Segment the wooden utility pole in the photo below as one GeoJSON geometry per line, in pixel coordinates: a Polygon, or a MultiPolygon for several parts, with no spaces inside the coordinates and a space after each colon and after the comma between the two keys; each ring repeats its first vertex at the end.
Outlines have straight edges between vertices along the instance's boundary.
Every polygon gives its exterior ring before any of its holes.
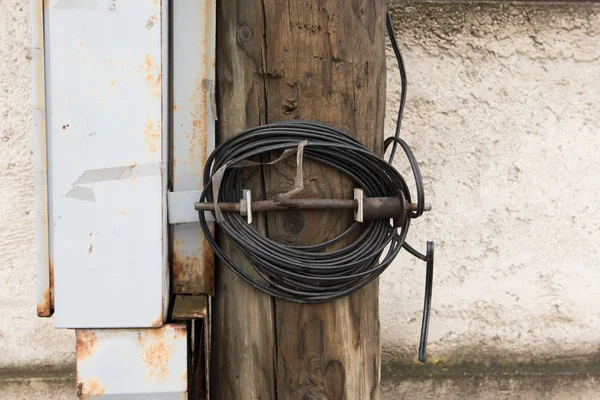
{"type": "MultiPolygon", "coordinates": [[[[217,15],[217,63],[219,118],[218,141],[223,141],[244,129],[286,119],[307,119],[322,122],[350,133],[376,152],[382,152],[386,85],[385,48],[385,0],[219,0],[217,15]]],[[[380,338],[378,312],[378,285],[376,281],[348,298],[318,305],[302,305],[274,299],[250,287],[221,265],[218,269],[213,309],[212,364],[212,398],[227,400],[250,399],[379,399],[380,361],[380,338]]],[[[258,228],[270,237],[285,243],[312,244],[334,237],[348,227],[352,220],[352,213],[347,211],[290,211],[255,216],[258,228]]],[[[304,190],[296,197],[315,198],[352,198],[353,181],[326,167],[304,160],[304,190]]],[[[292,158],[272,167],[246,169],[245,186],[253,190],[253,199],[271,198],[291,188],[296,173],[292,158]]],[[[243,265],[244,256],[220,236],[222,247],[237,264],[243,265]]]]}

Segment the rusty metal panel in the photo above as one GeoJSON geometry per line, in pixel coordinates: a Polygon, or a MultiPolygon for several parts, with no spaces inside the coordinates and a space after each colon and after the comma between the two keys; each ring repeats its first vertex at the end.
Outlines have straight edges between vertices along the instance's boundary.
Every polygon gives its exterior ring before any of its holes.
{"type": "Polygon", "coordinates": [[[166,325],[161,328],[151,329],[122,329],[76,330],[77,390],[79,398],[136,399],[154,399],[158,400],[187,399],[188,383],[188,333],[185,325],[166,325]]]}
{"type": "Polygon", "coordinates": [[[204,319],[208,318],[208,296],[204,295],[175,295],[173,303],[173,309],[171,315],[171,319],[177,321],[177,320],[204,319]]]}
{"type": "Polygon", "coordinates": [[[35,223],[36,237],[36,265],[37,275],[36,279],[37,303],[37,316],[42,317],[50,317],[53,312],[53,269],[50,261],[49,252],[48,205],[46,119],[44,56],[44,2],[37,0],[30,0],[30,13],[32,33],[32,78],[33,90],[32,94],[33,110],[33,136],[34,158],[35,223]]]}
{"type": "MultiPolygon", "coordinates": [[[[172,180],[173,192],[196,190],[203,189],[202,172],[208,155],[215,147],[215,123],[216,113],[214,100],[215,60],[215,0],[177,0],[172,3],[173,67],[173,131],[172,180]]],[[[201,228],[197,222],[173,225],[173,256],[172,267],[173,291],[177,294],[214,294],[214,258],[212,250],[202,234],[201,228]]]]}
{"type": "Polygon", "coordinates": [[[210,335],[211,329],[210,320],[210,297],[206,295],[190,295],[186,296],[178,295],[174,298],[171,318],[176,321],[179,320],[192,320],[193,337],[194,339],[191,348],[192,365],[194,366],[190,380],[194,382],[194,399],[210,399],[210,361],[211,339],[210,335]]]}
{"type": "Polygon", "coordinates": [[[161,326],[167,311],[168,293],[168,234],[166,216],[166,203],[168,140],[168,78],[167,1],[49,0],[45,12],[45,72],[47,137],[50,258],[54,263],[55,324],[62,328],[116,328],[161,326]]]}

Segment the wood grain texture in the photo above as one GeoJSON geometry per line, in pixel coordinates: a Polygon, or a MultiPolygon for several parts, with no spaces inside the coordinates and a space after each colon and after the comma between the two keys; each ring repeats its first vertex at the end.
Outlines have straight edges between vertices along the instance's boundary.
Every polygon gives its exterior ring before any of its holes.
{"type": "MultiPolygon", "coordinates": [[[[323,122],[348,132],[375,151],[382,152],[385,97],[385,0],[221,0],[218,12],[218,47],[217,60],[221,141],[244,128],[285,119],[308,119],[323,122]]],[[[218,274],[213,321],[213,370],[215,399],[379,399],[380,341],[378,310],[378,283],[374,282],[350,297],[326,304],[304,305],[271,299],[241,283],[221,267],[218,274]],[[250,315],[257,316],[256,325],[249,325],[250,315]]],[[[264,227],[269,237],[285,243],[310,244],[323,241],[342,232],[352,221],[351,211],[269,212],[264,227]]],[[[327,167],[304,160],[305,189],[296,197],[352,198],[353,182],[327,167]]],[[[295,177],[294,160],[290,159],[262,170],[262,175],[246,185],[262,198],[271,198],[290,189],[295,177]]]]}
{"type": "MultiPolygon", "coordinates": [[[[215,295],[213,302],[211,369],[211,398],[216,399],[275,399],[275,368],[273,360],[274,336],[273,302],[270,297],[257,291],[239,279],[222,264],[217,263],[215,295]]],[[[263,27],[262,4],[258,1],[238,1],[224,0],[217,2],[217,93],[219,98],[217,139],[218,143],[248,127],[260,125],[266,122],[264,92],[260,75],[262,58],[262,42],[260,38],[263,27]],[[259,33],[256,38],[250,29],[259,33]]],[[[263,183],[260,172],[249,170],[245,179],[246,187],[252,190],[254,199],[261,199],[263,183]]],[[[218,235],[219,244],[237,265],[248,266],[244,256],[222,235],[218,235]]],[[[264,218],[256,217],[260,229],[264,234],[264,218]]]]}

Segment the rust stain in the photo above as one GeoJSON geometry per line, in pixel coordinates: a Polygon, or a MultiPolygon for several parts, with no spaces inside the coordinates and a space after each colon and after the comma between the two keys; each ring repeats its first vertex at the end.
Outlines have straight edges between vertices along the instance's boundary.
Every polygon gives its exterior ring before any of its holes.
{"type": "Polygon", "coordinates": [[[51,294],[50,296],[50,291],[51,290],[47,289],[43,292],[43,303],[38,303],[37,306],[37,313],[38,317],[49,317],[53,314],[52,313],[50,302],[51,294]]]}
{"type": "MultiPolygon", "coordinates": [[[[163,322],[163,318],[162,315],[159,315],[156,319],[151,322],[151,326],[154,327],[158,327],[162,326],[163,322]]],[[[164,305],[164,300],[163,303],[164,305]]]]}
{"type": "Polygon", "coordinates": [[[173,338],[176,339],[180,338],[181,337],[185,337],[186,335],[186,327],[183,325],[174,325],[172,326],[173,332],[173,338]]]}
{"type": "Polygon", "coordinates": [[[124,210],[120,210],[120,215],[125,216],[127,215],[127,212],[124,210]]]}
{"type": "Polygon", "coordinates": [[[199,294],[205,291],[202,274],[202,263],[199,258],[190,256],[186,257],[177,256],[177,252],[174,252],[173,257],[173,289],[176,294],[199,294]]]}
{"type": "Polygon", "coordinates": [[[173,354],[173,349],[171,345],[167,340],[162,329],[160,330],[150,330],[144,334],[138,334],[138,338],[142,351],[141,360],[146,368],[145,379],[160,384],[165,384],[170,371],[169,366],[170,360],[173,354]]]}
{"type": "Polygon", "coordinates": [[[146,144],[147,149],[150,153],[154,153],[159,150],[160,144],[160,122],[155,123],[148,117],[146,117],[146,122],[144,132],[144,136],[146,144]]]}
{"type": "Polygon", "coordinates": [[[51,258],[49,261],[49,288],[45,289],[42,295],[42,303],[37,303],[37,317],[48,317],[52,316],[54,308],[54,266],[51,258]]]}
{"type": "Polygon", "coordinates": [[[76,353],[77,361],[82,361],[94,355],[97,345],[97,338],[96,334],[92,331],[88,330],[76,330],[76,353]]]}
{"type": "Polygon", "coordinates": [[[150,54],[145,54],[145,68],[143,72],[144,78],[147,83],[149,93],[157,98],[161,97],[161,89],[162,76],[160,70],[160,65],[154,65],[154,62],[150,54]]]}
{"type": "Polygon", "coordinates": [[[173,101],[173,112],[177,112],[177,105],[175,101],[173,101]]]}
{"type": "Polygon", "coordinates": [[[154,84],[155,86],[155,91],[154,93],[156,98],[160,98],[161,96],[161,91],[162,87],[161,86],[162,79],[162,75],[163,74],[159,73],[154,84]]]}
{"type": "MultiPolygon", "coordinates": [[[[195,295],[202,294],[214,295],[215,290],[214,287],[214,254],[211,247],[205,242],[202,243],[200,249],[201,253],[198,255],[183,257],[179,255],[179,251],[183,250],[181,241],[175,240],[173,254],[172,271],[173,291],[177,294],[191,294],[195,295]]],[[[214,224],[210,224],[210,229],[214,236],[214,224]]]]}
{"type": "Polygon", "coordinates": [[[115,80],[111,80],[109,83],[111,87],[114,87],[116,85],[116,81],[115,80]]]}
{"type": "MultiPolygon", "coordinates": [[[[204,165],[208,156],[208,118],[211,105],[211,93],[214,83],[208,72],[215,64],[215,58],[212,54],[212,49],[208,47],[210,43],[206,38],[210,38],[214,29],[214,23],[212,19],[212,9],[215,3],[210,0],[200,12],[204,19],[204,39],[201,45],[206,51],[202,56],[201,60],[203,75],[196,78],[189,101],[185,101],[181,112],[189,112],[191,124],[184,133],[187,144],[187,151],[173,157],[172,164],[175,170],[181,165],[204,165]]],[[[214,294],[214,254],[204,239],[199,250],[190,254],[182,255],[181,244],[175,243],[173,255],[172,271],[173,291],[178,294],[214,294]]],[[[178,105],[173,103],[173,112],[177,111],[178,105]]]]}
{"type": "Polygon", "coordinates": [[[93,250],[93,244],[90,244],[87,250],[89,255],[90,254],[91,254],[93,250]]]}
{"type": "Polygon", "coordinates": [[[180,293],[180,290],[177,289],[187,285],[189,269],[186,267],[186,263],[182,261],[174,251],[173,258],[172,268],[173,276],[173,284],[175,289],[175,293],[180,293]]]}
{"type": "Polygon", "coordinates": [[[49,289],[51,313],[53,313],[55,301],[54,300],[54,263],[52,257],[49,261],[49,289]]]}
{"type": "Polygon", "coordinates": [[[181,375],[181,380],[185,383],[189,382],[188,381],[188,376],[187,371],[183,371],[185,372],[181,375]]]}
{"type": "Polygon", "coordinates": [[[188,162],[194,164],[199,161],[203,165],[208,155],[207,148],[208,144],[207,137],[207,105],[206,101],[207,99],[208,81],[202,80],[201,82],[197,81],[195,89],[190,101],[190,114],[192,122],[191,132],[186,132],[185,135],[188,141],[188,162]]]}
{"type": "Polygon", "coordinates": [[[102,385],[95,379],[91,379],[84,382],[78,382],[78,391],[83,398],[86,398],[86,396],[103,396],[106,392],[106,388],[102,385]]]}

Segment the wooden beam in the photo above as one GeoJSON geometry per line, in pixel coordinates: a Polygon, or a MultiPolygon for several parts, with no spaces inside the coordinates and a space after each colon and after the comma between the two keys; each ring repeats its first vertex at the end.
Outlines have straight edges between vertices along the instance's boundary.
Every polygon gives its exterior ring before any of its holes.
{"type": "MultiPolygon", "coordinates": [[[[382,152],[386,78],[385,55],[385,0],[220,0],[217,15],[217,66],[220,128],[218,139],[222,141],[243,129],[285,119],[311,119],[345,130],[375,151],[382,152]]],[[[380,339],[378,313],[378,282],[374,282],[348,298],[320,305],[302,305],[273,299],[249,287],[220,265],[218,269],[213,315],[213,396],[217,399],[379,399],[380,359],[380,339]]],[[[273,212],[258,221],[258,227],[270,237],[286,243],[311,244],[320,242],[341,233],[352,222],[352,213],[347,211],[273,212]]],[[[304,161],[305,188],[297,197],[352,198],[353,182],[340,174],[314,162],[304,161]]],[[[295,174],[294,159],[248,174],[245,186],[253,190],[253,198],[271,198],[291,188],[295,174]]],[[[245,258],[222,237],[221,243],[236,262],[242,263],[245,258]]]]}

